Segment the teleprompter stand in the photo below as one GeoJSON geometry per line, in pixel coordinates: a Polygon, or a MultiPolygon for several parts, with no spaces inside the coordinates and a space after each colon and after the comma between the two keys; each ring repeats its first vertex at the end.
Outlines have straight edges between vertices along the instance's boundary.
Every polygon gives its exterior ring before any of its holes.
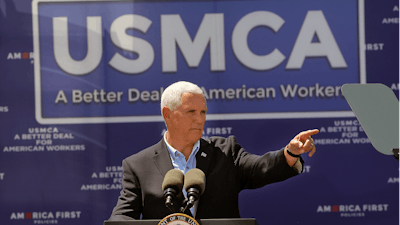
{"type": "Polygon", "coordinates": [[[396,149],[392,149],[393,154],[396,159],[399,160],[399,149],[398,148],[396,149]]]}

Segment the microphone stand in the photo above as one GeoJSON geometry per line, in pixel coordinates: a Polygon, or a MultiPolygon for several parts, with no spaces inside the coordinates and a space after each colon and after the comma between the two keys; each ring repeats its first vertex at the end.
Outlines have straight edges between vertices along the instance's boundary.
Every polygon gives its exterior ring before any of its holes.
{"type": "Polygon", "coordinates": [[[199,198],[200,192],[197,188],[189,188],[187,192],[187,196],[189,196],[187,203],[183,211],[181,212],[185,212],[186,210],[191,208],[192,207],[193,207],[195,201],[199,198]]]}
{"type": "Polygon", "coordinates": [[[174,207],[172,199],[175,198],[176,192],[177,191],[173,188],[168,188],[164,191],[165,199],[165,203],[166,207],[167,207],[172,211],[170,212],[175,213],[176,211],[175,212],[175,207],[174,207]]]}

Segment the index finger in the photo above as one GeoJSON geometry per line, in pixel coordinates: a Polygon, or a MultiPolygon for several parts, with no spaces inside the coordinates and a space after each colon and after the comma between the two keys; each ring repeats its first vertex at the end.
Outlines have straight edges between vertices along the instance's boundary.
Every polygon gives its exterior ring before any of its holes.
{"type": "Polygon", "coordinates": [[[306,139],[311,136],[316,134],[320,132],[319,131],[318,129],[312,129],[314,130],[309,130],[301,132],[300,134],[300,138],[302,139],[306,139]]]}

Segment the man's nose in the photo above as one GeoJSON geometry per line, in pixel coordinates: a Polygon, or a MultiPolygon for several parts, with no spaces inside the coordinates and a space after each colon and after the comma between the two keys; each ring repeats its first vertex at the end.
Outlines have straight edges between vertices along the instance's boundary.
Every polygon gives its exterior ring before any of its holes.
{"type": "Polygon", "coordinates": [[[201,123],[200,124],[205,122],[205,115],[201,113],[197,114],[196,114],[195,118],[195,122],[197,123],[201,123]]]}

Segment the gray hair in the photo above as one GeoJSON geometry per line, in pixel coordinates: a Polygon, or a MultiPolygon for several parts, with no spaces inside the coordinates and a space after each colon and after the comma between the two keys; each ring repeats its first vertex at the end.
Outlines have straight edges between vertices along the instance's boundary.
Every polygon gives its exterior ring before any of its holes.
{"type": "Polygon", "coordinates": [[[172,111],[176,110],[182,103],[182,94],[187,93],[200,94],[204,96],[202,90],[196,85],[192,83],[184,81],[181,81],[174,83],[167,87],[162,94],[161,99],[161,114],[163,108],[166,107],[170,109],[172,111]]]}

